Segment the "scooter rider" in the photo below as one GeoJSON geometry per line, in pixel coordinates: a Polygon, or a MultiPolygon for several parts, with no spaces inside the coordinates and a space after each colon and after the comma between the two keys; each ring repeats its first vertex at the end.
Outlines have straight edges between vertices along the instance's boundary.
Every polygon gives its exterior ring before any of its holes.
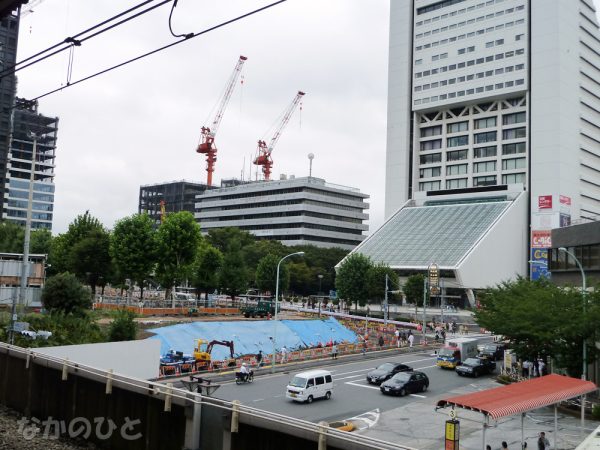
{"type": "Polygon", "coordinates": [[[240,369],[240,373],[243,380],[243,381],[247,381],[248,380],[249,370],[246,363],[244,362],[241,367],[240,369]]]}

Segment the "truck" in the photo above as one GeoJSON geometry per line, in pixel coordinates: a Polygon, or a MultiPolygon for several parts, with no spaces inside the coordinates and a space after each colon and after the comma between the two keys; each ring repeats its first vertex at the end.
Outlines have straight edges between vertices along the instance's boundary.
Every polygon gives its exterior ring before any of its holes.
{"type": "Polygon", "coordinates": [[[478,353],[477,347],[479,340],[475,338],[456,338],[448,340],[443,348],[439,350],[436,365],[441,368],[447,368],[454,369],[468,358],[476,357],[478,353]]]}
{"type": "Polygon", "coordinates": [[[272,301],[260,300],[257,302],[248,302],[244,305],[240,307],[240,311],[246,318],[255,317],[265,317],[269,315],[274,315],[275,311],[274,303],[272,301]]]}

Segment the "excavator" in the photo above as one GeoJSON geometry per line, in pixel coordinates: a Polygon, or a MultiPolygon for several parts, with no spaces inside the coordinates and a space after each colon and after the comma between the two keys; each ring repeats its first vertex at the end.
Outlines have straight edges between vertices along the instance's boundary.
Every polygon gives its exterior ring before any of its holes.
{"type": "Polygon", "coordinates": [[[208,368],[211,362],[211,353],[214,345],[220,345],[228,347],[230,351],[230,358],[227,363],[228,366],[235,366],[236,364],[234,354],[234,342],[226,340],[215,340],[209,341],[202,339],[197,339],[193,354],[193,356],[196,362],[196,370],[202,370],[208,368]]]}

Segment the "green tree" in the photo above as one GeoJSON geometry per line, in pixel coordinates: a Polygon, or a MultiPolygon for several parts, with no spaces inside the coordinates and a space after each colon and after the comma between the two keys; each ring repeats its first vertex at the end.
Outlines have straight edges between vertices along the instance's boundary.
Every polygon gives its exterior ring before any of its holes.
{"type": "Polygon", "coordinates": [[[237,241],[242,248],[252,244],[255,240],[254,236],[248,232],[235,227],[225,227],[223,228],[209,230],[207,239],[210,244],[224,253],[226,253],[229,246],[232,242],[237,241]]]}
{"type": "Polygon", "coordinates": [[[110,251],[118,272],[123,279],[132,279],[140,288],[140,298],[143,298],[144,285],[144,281],[148,279],[154,268],[157,246],[157,241],[152,219],[145,213],[143,214],[135,214],[120,220],[116,223],[111,238],[110,251]]]}
{"type": "Polygon", "coordinates": [[[90,285],[91,289],[92,298],[95,296],[96,288],[100,281],[105,279],[110,272],[112,262],[109,251],[110,245],[110,234],[102,228],[92,230],[74,244],[70,251],[70,266],[77,277],[82,281],[90,285]]]}
{"type": "Polygon", "coordinates": [[[85,310],[91,308],[91,302],[89,293],[73,274],[67,273],[61,273],[47,279],[42,294],[42,303],[46,309],[52,312],[56,311],[68,314],[70,313],[78,315],[83,315],[85,310]]]}
{"type": "MultiPolygon", "coordinates": [[[[386,280],[386,274],[388,278],[387,287],[388,285],[388,291],[394,290],[398,284],[398,277],[394,270],[387,265],[381,263],[372,266],[369,271],[367,277],[368,290],[370,299],[383,304],[385,298],[386,280]]],[[[388,294],[388,302],[392,299],[390,294],[388,294]]]]}
{"type": "Polygon", "coordinates": [[[336,279],[336,287],[338,291],[338,297],[344,299],[351,304],[354,303],[356,311],[359,305],[364,306],[368,297],[368,288],[367,279],[369,271],[372,267],[372,263],[369,257],[359,253],[352,253],[344,260],[339,269],[336,279]]]}
{"type": "MultiPolygon", "coordinates": [[[[277,269],[278,264],[281,258],[278,256],[270,254],[262,258],[259,263],[256,270],[256,284],[259,289],[264,292],[269,291],[273,296],[276,291],[277,269]]],[[[289,271],[285,263],[281,263],[279,270],[279,293],[285,292],[288,288],[289,282],[289,271]]]]}
{"type": "Polygon", "coordinates": [[[248,269],[248,275],[250,280],[255,280],[257,276],[255,272],[261,259],[270,254],[280,258],[289,253],[289,247],[284,246],[280,241],[270,240],[257,240],[242,247],[242,251],[243,257],[248,269]]]}
{"type": "Polygon", "coordinates": [[[223,264],[224,257],[221,251],[204,241],[200,246],[194,266],[192,282],[198,293],[205,292],[205,298],[208,299],[208,293],[214,291],[219,285],[219,281],[218,277],[219,271],[223,264]]]}
{"type": "Polygon", "coordinates": [[[11,253],[23,253],[24,229],[22,226],[12,222],[6,221],[2,221],[0,224],[0,252],[11,253]]]}
{"type": "Polygon", "coordinates": [[[416,274],[408,277],[402,289],[408,303],[414,304],[417,306],[423,306],[424,284],[425,276],[422,274],[416,274]]]}
{"type": "Polygon", "coordinates": [[[546,279],[531,281],[524,278],[519,278],[513,281],[507,281],[487,290],[479,297],[480,307],[474,314],[479,325],[508,339],[520,358],[531,359],[540,356],[552,356],[560,367],[565,368],[571,376],[580,377],[582,370],[582,354],[583,338],[589,343],[588,347],[589,363],[596,359],[598,351],[593,344],[596,331],[600,328],[600,303],[597,294],[589,295],[587,313],[583,315],[582,299],[581,292],[575,289],[567,289],[555,286],[546,279]]]}
{"type": "Polygon", "coordinates": [[[285,265],[289,272],[289,290],[294,293],[299,295],[306,296],[316,293],[318,288],[318,280],[316,270],[307,265],[306,257],[295,261],[291,261],[285,265]]]}
{"type": "Polygon", "coordinates": [[[48,229],[42,228],[41,229],[33,230],[30,237],[30,253],[35,254],[49,254],[52,240],[52,234],[48,229]]]}
{"type": "Polygon", "coordinates": [[[70,249],[67,245],[67,239],[65,234],[59,234],[52,239],[50,243],[50,247],[48,255],[48,275],[51,276],[68,271],[70,263],[69,254],[70,249]]]}
{"type": "Polygon", "coordinates": [[[156,272],[167,291],[165,296],[169,296],[174,285],[184,280],[191,275],[192,264],[195,260],[201,238],[200,227],[195,221],[193,215],[187,211],[182,211],[167,215],[164,221],[159,227],[157,233],[158,261],[156,272]]]}
{"type": "Polygon", "coordinates": [[[122,310],[117,312],[110,325],[108,333],[108,340],[111,342],[136,340],[136,338],[138,327],[134,319],[136,315],[129,311],[122,310]]]}
{"type": "Polygon", "coordinates": [[[223,263],[219,271],[218,277],[220,289],[233,298],[246,290],[248,283],[247,269],[242,254],[240,241],[235,240],[229,243],[229,249],[224,255],[223,263]]]}

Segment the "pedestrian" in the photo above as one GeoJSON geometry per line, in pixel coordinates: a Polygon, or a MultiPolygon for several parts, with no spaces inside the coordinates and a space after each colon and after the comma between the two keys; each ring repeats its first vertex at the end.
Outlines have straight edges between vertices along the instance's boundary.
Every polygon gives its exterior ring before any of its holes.
{"type": "Polygon", "coordinates": [[[362,340],[363,340],[362,353],[364,355],[366,355],[367,346],[368,336],[369,335],[365,334],[362,340]]]}
{"type": "Polygon", "coordinates": [[[408,339],[409,347],[412,348],[413,346],[414,336],[411,331],[410,333],[409,331],[408,339]]]}
{"type": "Polygon", "coordinates": [[[286,362],[287,356],[288,351],[285,345],[283,345],[280,351],[281,355],[281,362],[282,364],[286,362]]]}
{"type": "Polygon", "coordinates": [[[399,329],[396,329],[395,332],[394,332],[397,344],[397,348],[401,347],[400,346],[400,333],[399,329]]]}
{"type": "Polygon", "coordinates": [[[532,376],[534,377],[538,377],[539,375],[539,361],[538,359],[534,359],[533,364],[533,371],[532,376]]]}
{"type": "Polygon", "coordinates": [[[546,366],[545,362],[541,359],[539,359],[538,365],[539,375],[540,377],[546,374],[545,371],[545,366],[546,366]]]}
{"type": "Polygon", "coordinates": [[[545,432],[541,432],[539,433],[538,444],[538,450],[546,450],[550,448],[550,444],[548,440],[545,436],[545,432]]]}
{"type": "Polygon", "coordinates": [[[443,328],[441,332],[442,342],[445,342],[446,336],[446,332],[443,328]]]}
{"type": "Polygon", "coordinates": [[[256,356],[257,367],[261,367],[262,366],[262,362],[263,358],[262,350],[259,350],[258,354],[256,356]]]}
{"type": "Polygon", "coordinates": [[[380,335],[378,341],[378,343],[379,345],[381,351],[384,345],[384,339],[382,335],[380,335]]]}
{"type": "Polygon", "coordinates": [[[331,348],[331,355],[332,359],[337,359],[337,351],[338,353],[336,342],[333,342],[333,344],[331,348]]]}
{"type": "Polygon", "coordinates": [[[527,358],[524,362],[523,360],[522,369],[522,375],[524,378],[528,378],[530,374],[531,363],[527,358]]]}
{"type": "Polygon", "coordinates": [[[507,450],[508,448],[507,442],[506,441],[502,441],[501,448],[503,450],[507,450]]]}

